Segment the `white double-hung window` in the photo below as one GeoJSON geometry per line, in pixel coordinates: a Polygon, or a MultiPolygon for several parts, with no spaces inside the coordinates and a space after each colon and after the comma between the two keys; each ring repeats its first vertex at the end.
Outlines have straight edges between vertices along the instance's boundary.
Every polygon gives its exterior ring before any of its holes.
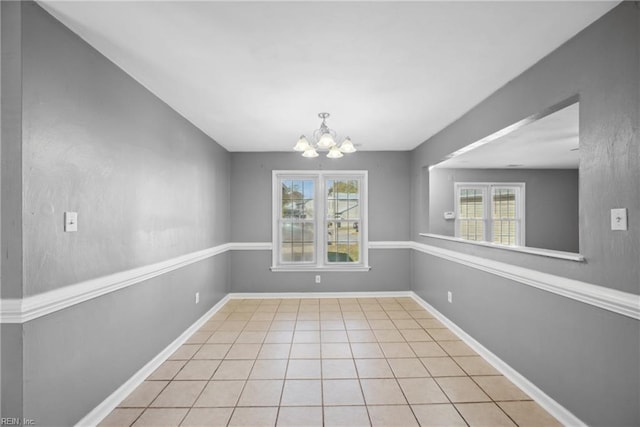
{"type": "Polygon", "coordinates": [[[348,270],[353,271],[368,270],[367,209],[367,171],[273,171],[273,257],[272,270],[277,271],[326,270],[348,270]]]}
{"type": "Polygon", "coordinates": [[[491,242],[496,244],[514,246],[525,246],[525,183],[455,183],[456,214],[456,236],[466,240],[491,242]]]}

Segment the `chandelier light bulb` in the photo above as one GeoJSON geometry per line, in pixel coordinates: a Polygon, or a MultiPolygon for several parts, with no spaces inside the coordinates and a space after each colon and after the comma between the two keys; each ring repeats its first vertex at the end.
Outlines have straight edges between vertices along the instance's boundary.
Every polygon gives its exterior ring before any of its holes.
{"type": "Polygon", "coordinates": [[[335,146],[331,147],[327,156],[329,158],[335,159],[343,157],[343,153],[339,150],[337,146],[333,145],[335,146]]]}
{"type": "Polygon", "coordinates": [[[305,150],[302,155],[303,157],[310,158],[318,157],[319,155],[315,149],[313,147],[309,146],[308,149],[305,150]]]}
{"type": "Polygon", "coordinates": [[[330,133],[324,133],[320,138],[317,145],[319,149],[328,149],[332,147],[336,144],[333,138],[330,133]]]}
{"type": "Polygon", "coordinates": [[[342,143],[340,147],[340,151],[347,154],[356,152],[357,151],[355,147],[349,137],[347,137],[342,143]]]}
{"type": "Polygon", "coordinates": [[[301,134],[301,136],[296,144],[292,149],[299,152],[303,152],[311,148],[309,143],[305,136],[301,134]]]}

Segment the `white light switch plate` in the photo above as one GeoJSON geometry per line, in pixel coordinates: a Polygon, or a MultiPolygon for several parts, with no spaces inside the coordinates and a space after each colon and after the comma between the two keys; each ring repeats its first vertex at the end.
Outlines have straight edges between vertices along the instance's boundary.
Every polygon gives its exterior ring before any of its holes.
{"type": "Polygon", "coordinates": [[[64,215],[64,231],[67,232],[75,232],[78,230],[77,225],[77,212],[65,212],[64,215]]]}
{"type": "Polygon", "coordinates": [[[611,230],[627,230],[627,208],[617,208],[615,209],[611,209],[611,230]]]}

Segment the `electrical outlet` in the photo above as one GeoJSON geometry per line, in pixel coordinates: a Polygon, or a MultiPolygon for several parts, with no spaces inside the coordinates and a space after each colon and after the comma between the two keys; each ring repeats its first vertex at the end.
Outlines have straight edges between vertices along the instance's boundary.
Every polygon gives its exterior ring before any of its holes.
{"type": "Polygon", "coordinates": [[[321,282],[321,277],[320,275],[316,275],[315,278],[315,282],[316,284],[320,284],[321,282]]]}
{"type": "Polygon", "coordinates": [[[200,299],[199,292],[196,292],[195,295],[195,303],[198,304],[200,299]]]}
{"type": "Polygon", "coordinates": [[[449,291],[447,293],[447,298],[449,303],[452,303],[452,293],[453,292],[449,291]]]}

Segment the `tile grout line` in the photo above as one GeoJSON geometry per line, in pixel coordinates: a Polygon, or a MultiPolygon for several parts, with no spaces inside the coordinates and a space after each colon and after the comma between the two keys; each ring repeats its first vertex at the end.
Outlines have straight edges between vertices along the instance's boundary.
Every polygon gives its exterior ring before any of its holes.
{"type": "MultiPolygon", "coordinates": [[[[278,408],[276,412],[276,419],[275,424],[277,425],[280,414],[280,409],[282,405],[282,400],[284,395],[284,391],[286,384],[289,365],[291,358],[290,358],[293,347],[293,339],[295,335],[296,324],[300,308],[300,303],[298,303],[296,313],[296,320],[294,320],[294,327],[292,332],[291,341],[289,345],[289,349],[286,366],[285,367],[285,371],[283,375],[283,385],[280,396],[278,408]]],[[[279,303],[282,304],[282,301],[279,303]]]]}
{"type": "MultiPolygon", "coordinates": [[[[246,387],[247,382],[255,364],[255,358],[249,372],[239,393],[234,405],[231,413],[227,422],[228,427],[238,407],[238,404],[246,387]]],[[[221,366],[231,349],[236,343],[242,332],[246,327],[249,321],[246,321],[242,328],[225,354],[225,356],[221,362],[221,366]]],[[[254,309],[252,316],[256,312],[254,309]]],[[[216,370],[216,373],[219,368],[219,366],[216,370]]],[[[212,377],[215,376],[215,371],[212,377]]],[[[229,315],[227,318],[231,316],[229,315]]]]}
{"type": "MultiPolygon", "coordinates": [[[[420,422],[418,418],[415,413],[413,406],[409,401],[405,392],[400,383],[396,373],[390,365],[387,359],[385,359],[390,367],[391,371],[398,386],[416,422],[420,425],[420,422]]],[[[413,349],[411,348],[415,355],[418,361],[422,364],[422,363],[413,349]]],[[[404,337],[406,342],[406,337],[401,333],[400,334],[404,337]]],[[[385,309],[385,312],[388,317],[388,313],[385,309]]],[[[427,370],[428,374],[430,372],[427,370]]],[[[403,309],[403,311],[407,311],[403,309]]]]}
{"type": "MultiPolygon", "coordinates": [[[[371,414],[369,410],[369,405],[367,404],[362,384],[359,370],[355,361],[355,355],[354,358],[354,364],[356,368],[357,379],[360,390],[362,394],[363,401],[369,422],[370,426],[373,426],[373,422],[371,414]]],[[[357,300],[363,313],[364,319],[367,324],[371,328],[371,324],[370,324],[363,307],[359,300],[357,300]]],[[[378,347],[380,347],[379,345],[378,343],[378,347]]],[[[375,338],[375,333],[374,336],[375,338]]]]}
{"type": "MultiPolygon", "coordinates": [[[[209,383],[213,377],[220,367],[220,366],[224,360],[224,356],[218,365],[211,374],[205,385],[193,402],[191,406],[181,421],[179,425],[183,423],[186,418],[191,412],[195,405],[206,389],[209,383]]],[[[194,360],[192,355],[192,358],[184,364],[180,370],[176,373],[171,381],[174,381],[183,369],[187,366],[190,361],[194,360]]],[[[212,332],[205,343],[201,344],[201,349],[217,330],[217,327],[216,330],[212,332]]],[[[197,352],[193,354],[195,355],[197,352]]]]}

